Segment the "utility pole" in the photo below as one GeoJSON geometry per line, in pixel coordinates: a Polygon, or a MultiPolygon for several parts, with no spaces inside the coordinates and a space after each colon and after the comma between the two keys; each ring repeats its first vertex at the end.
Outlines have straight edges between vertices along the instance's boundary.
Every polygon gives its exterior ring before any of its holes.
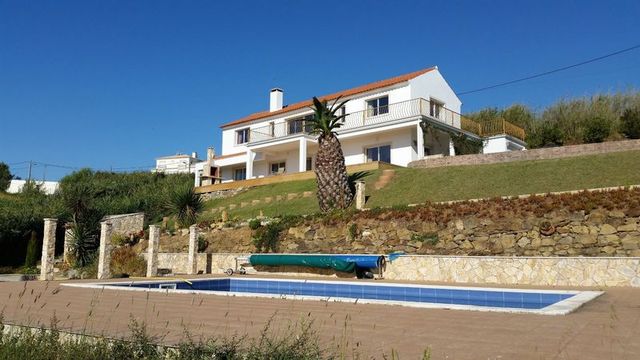
{"type": "Polygon", "coordinates": [[[29,162],[28,177],[27,183],[28,182],[32,181],[31,180],[32,168],[33,162],[31,159],[29,162]]]}

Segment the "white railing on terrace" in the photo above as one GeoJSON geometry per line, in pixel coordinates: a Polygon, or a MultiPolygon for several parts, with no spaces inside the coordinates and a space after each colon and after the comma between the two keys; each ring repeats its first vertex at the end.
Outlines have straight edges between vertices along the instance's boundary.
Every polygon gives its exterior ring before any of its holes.
{"type": "MultiPolygon", "coordinates": [[[[482,136],[494,135],[501,132],[524,140],[524,131],[520,128],[503,120],[500,124],[488,124],[482,125],[456,112],[446,108],[437,103],[421,98],[401,102],[347,114],[343,120],[343,124],[338,133],[351,129],[390,122],[408,118],[423,116],[450,126],[457,128],[482,136]]],[[[309,134],[310,127],[303,120],[288,121],[275,123],[250,130],[250,143],[276,139],[298,134],[309,134]]]]}

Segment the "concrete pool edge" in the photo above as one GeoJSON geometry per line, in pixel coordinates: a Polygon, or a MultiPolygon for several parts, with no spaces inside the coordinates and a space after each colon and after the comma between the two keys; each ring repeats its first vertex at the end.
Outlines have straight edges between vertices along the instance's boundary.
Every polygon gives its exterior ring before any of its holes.
{"type": "MultiPolygon", "coordinates": [[[[98,282],[68,283],[62,283],[61,286],[107,290],[117,290],[185,294],[211,295],[254,298],[263,298],[293,300],[305,300],[329,302],[341,302],[359,304],[392,305],[415,308],[460,310],[545,315],[566,315],[576,310],[586,303],[602,295],[605,291],[583,290],[522,289],[470,286],[430,285],[426,284],[410,284],[411,287],[438,289],[467,290],[505,292],[561,294],[571,294],[572,296],[540,309],[512,308],[440,303],[426,303],[403,301],[340,297],[332,297],[312,295],[278,294],[188,289],[149,288],[126,286],[128,284],[168,284],[185,283],[211,280],[230,279],[227,277],[213,277],[209,278],[200,278],[184,279],[178,278],[145,280],[98,282]]],[[[351,285],[355,282],[346,281],[269,278],[233,277],[234,280],[243,281],[283,281],[307,283],[326,283],[351,285]]],[[[384,286],[393,287],[405,287],[409,284],[384,282],[384,286]]],[[[372,286],[383,285],[376,282],[358,282],[357,285],[372,286]]]]}

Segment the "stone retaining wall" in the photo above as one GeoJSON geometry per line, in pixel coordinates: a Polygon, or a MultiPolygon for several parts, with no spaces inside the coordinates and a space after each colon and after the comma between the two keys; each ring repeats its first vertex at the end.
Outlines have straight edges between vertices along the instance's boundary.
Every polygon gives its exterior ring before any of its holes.
{"type": "Polygon", "coordinates": [[[572,145],[559,147],[535,149],[523,151],[516,151],[488,154],[481,154],[450,156],[438,158],[431,158],[414,161],[408,164],[408,167],[419,168],[431,168],[447,166],[489,164],[528,160],[538,160],[562,158],[616,152],[636,150],[640,150],[640,140],[625,140],[590,144],[572,145]]]}
{"type": "Polygon", "coordinates": [[[112,234],[128,235],[132,233],[138,233],[144,230],[144,224],[145,214],[142,212],[138,213],[123,214],[106,216],[105,216],[102,221],[109,221],[112,225],[112,234]]]}
{"type": "MultiPolygon", "coordinates": [[[[640,287],[640,258],[636,257],[617,258],[611,257],[590,258],[582,257],[501,257],[405,255],[388,264],[384,273],[385,279],[392,280],[487,284],[550,286],[623,286],[640,287]]],[[[295,276],[344,277],[353,278],[354,274],[338,273],[328,270],[286,266],[284,267],[264,267],[256,269],[249,269],[249,273],[295,276]]],[[[236,256],[246,256],[250,254],[220,254],[199,254],[198,269],[205,273],[222,274],[228,268],[234,268],[236,256]]],[[[159,268],[172,269],[175,274],[187,273],[187,253],[159,253],[159,268]]]]}

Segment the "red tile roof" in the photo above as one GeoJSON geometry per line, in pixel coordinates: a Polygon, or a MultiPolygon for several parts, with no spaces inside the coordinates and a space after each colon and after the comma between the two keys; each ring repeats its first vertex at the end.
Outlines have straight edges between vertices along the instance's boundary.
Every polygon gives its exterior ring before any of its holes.
{"type": "MultiPolygon", "coordinates": [[[[350,89],[323,96],[319,97],[320,100],[332,100],[341,96],[345,97],[393,85],[404,82],[436,69],[436,67],[431,67],[426,69],[425,69],[383,80],[378,81],[350,89]]],[[[306,100],[301,102],[295,103],[273,112],[267,111],[258,112],[228,123],[221,125],[221,128],[224,128],[237,125],[255,120],[272,116],[282,114],[307,107],[312,106],[312,100],[306,100]]]]}

